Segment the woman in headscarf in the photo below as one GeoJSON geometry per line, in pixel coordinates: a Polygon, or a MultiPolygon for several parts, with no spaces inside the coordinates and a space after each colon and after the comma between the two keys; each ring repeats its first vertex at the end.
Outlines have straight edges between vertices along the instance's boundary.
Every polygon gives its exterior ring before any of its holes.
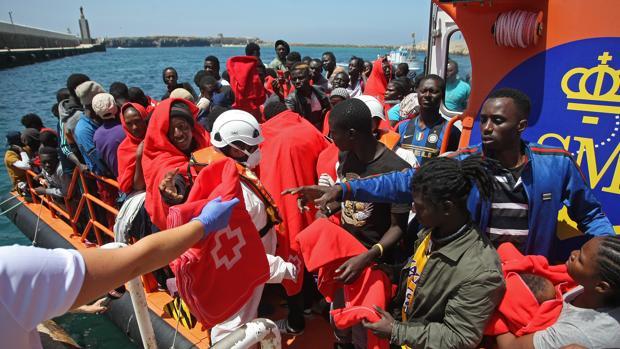
{"type": "Polygon", "coordinates": [[[137,103],[125,103],[121,109],[121,123],[127,137],[122,142],[117,149],[118,167],[118,176],[117,180],[121,191],[128,194],[135,191],[140,191],[145,189],[145,183],[141,161],[143,152],[144,140],[147,129],[147,113],[144,107],[137,103]]]}
{"type": "Polygon", "coordinates": [[[155,109],[151,117],[150,124],[145,136],[142,163],[147,194],[145,206],[153,223],[161,230],[166,229],[166,221],[169,207],[184,202],[190,189],[189,162],[192,152],[209,146],[208,133],[195,121],[199,110],[193,103],[183,99],[170,98],[161,102],[155,109]]]}
{"type": "Polygon", "coordinates": [[[384,95],[387,88],[387,85],[391,78],[391,64],[387,58],[383,57],[384,58],[379,58],[373,63],[373,67],[370,76],[367,80],[364,92],[364,94],[372,96],[378,99],[382,104],[384,101],[384,95]]]}

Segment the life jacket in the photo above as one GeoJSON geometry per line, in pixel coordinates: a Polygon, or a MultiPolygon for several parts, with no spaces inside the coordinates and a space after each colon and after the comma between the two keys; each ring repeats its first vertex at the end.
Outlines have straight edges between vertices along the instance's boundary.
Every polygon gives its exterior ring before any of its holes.
{"type": "MultiPolygon", "coordinates": [[[[261,237],[267,234],[272,228],[281,224],[282,222],[278,209],[272,197],[267,191],[259,179],[253,171],[239,163],[235,162],[237,171],[240,177],[240,180],[250,188],[254,194],[258,196],[265,206],[267,217],[267,224],[258,231],[261,237]]],[[[211,146],[192,153],[189,164],[188,173],[191,173],[191,177],[195,178],[201,170],[208,166],[212,163],[219,160],[227,158],[223,153],[217,151],[215,147],[211,146]]]]}
{"type": "Polygon", "coordinates": [[[398,143],[400,139],[400,135],[396,132],[392,131],[388,129],[381,129],[381,127],[378,131],[378,135],[379,135],[378,141],[384,144],[388,149],[393,150],[396,146],[398,143]]]}

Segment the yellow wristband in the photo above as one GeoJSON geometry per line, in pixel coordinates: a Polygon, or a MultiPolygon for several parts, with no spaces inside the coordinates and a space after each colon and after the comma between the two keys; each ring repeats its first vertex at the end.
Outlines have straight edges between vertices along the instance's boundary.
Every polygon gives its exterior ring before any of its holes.
{"type": "Polygon", "coordinates": [[[371,247],[378,247],[380,252],[380,256],[378,257],[382,257],[384,252],[384,247],[379,243],[375,244],[371,247]]]}

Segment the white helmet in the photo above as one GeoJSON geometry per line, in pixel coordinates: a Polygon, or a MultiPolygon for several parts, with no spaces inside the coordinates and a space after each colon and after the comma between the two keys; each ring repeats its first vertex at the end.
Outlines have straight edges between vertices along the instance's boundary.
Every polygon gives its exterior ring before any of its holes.
{"type": "Polygon", "coordinates": [[[235,141],[240,141],[251,146],[257,145],[263,142],[259,124],[254,116],[245,111],[232,109],[224,112],[217,118],[213,125],[212,131],[210,135],[211,139],[211,144],[218,148],[222,148],[230,144],[235,141]]]}
{"type": "Polygon", "coordinates": [[[387,120],[385,119],[384,110],[382,105],[375,97],[368,95],[361,95],[353,98],[363,101],[370,110],[371,112],[371,116],[373,117],[377,117],[383,120],[387,120]]]}

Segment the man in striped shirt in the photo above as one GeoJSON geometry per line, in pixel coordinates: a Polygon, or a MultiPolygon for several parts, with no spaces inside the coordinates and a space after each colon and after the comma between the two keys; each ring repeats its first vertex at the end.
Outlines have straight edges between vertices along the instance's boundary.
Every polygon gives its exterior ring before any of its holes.
{"type": "MultiPolygon", "coordinates": [[[[498,244],[504,241],[512,241],[523,253],[543,255],[554,261],[565,260],[570,252],[584,242],[584,236],[562,240],[556,234],[558,212],[565,206],[571,219],[577,222],[579,229],[587,236],[614,235],[613,226],[606,216],[573,158],[563,149],[531,143],[521,139],[521,135],[527,127],[530,104],[528,96],[515,89],[504,88],[492,92],[483,105],[479,118],[482,135],[482,143],[461,149],[448,155],[460,159],[476,154],[482,154],[499,162],[501,168],[495,172],[500,188],[490,201],[482,200],[476,190],[471,191],[468,201],[468,208],[474,221],[498,244]]],[[[307,199],[319,198],[314,202],[322,207],[329,201],[353,200],[368,202],[387,202],[408,203],[412,202],[411,183],[415,168],[366,179],[337,184],[329,189],[322,187],[297,188],[291,192],[301,192],[307,199]]]]}
{"type": "Polygon", "coordinates": [[[529,207],[527,195],[521,176],[526,163],[524,163],[512,169],[498,168],[495,172],[495,178],[497,183],[495,192],[492,199],[490,220],[486,231],[489,235],[491,241],[496,247],[505,242],[512,242],[522,253],[526,243],[529,229],[528,218],[528,211],[529,207]]]}

